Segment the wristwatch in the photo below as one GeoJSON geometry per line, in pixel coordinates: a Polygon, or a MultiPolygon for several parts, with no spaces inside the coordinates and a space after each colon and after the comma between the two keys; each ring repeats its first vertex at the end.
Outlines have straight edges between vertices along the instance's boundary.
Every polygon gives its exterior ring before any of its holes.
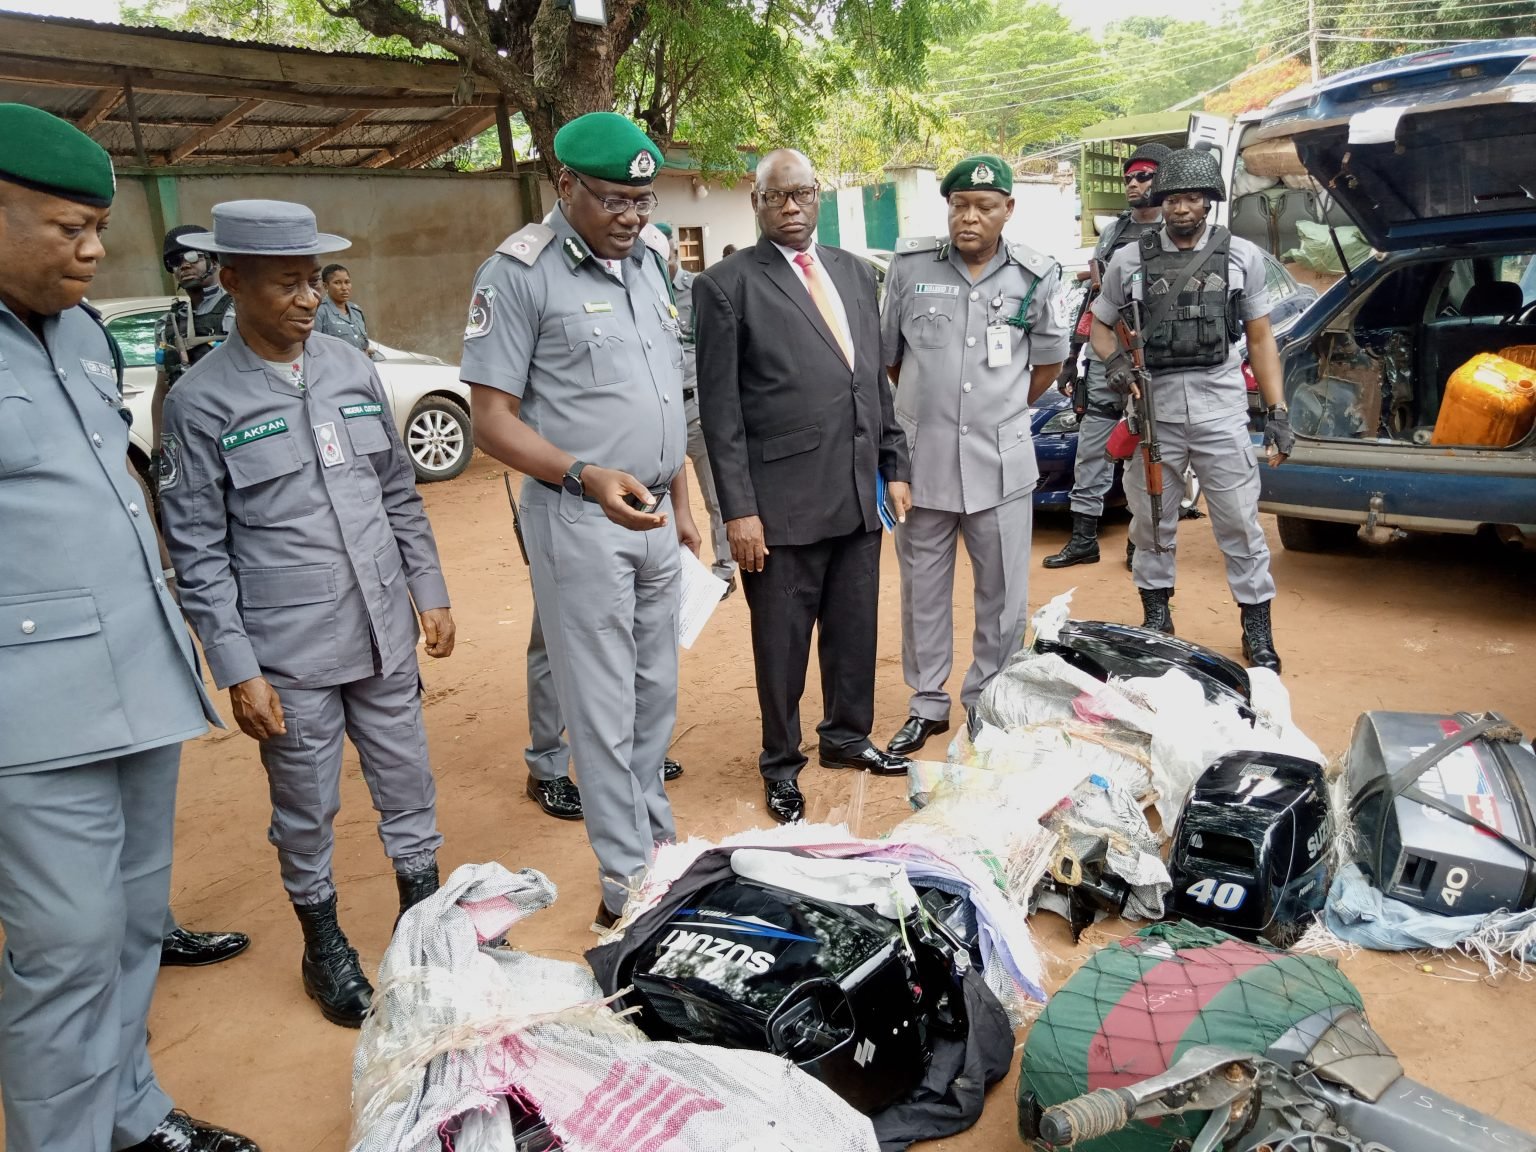
{"type": "Polygon", "coordinates": [[[1282,402],[1278,404],[1270,405],[1266,410],[1267,414],[1272,416],[1278,413],[1288,413],[1288,406],[1282,402]]]}
{"type": "Polygon", "coordinates": [[[563,489],[574,496],[582,496],[584,491],[580,476],[587,464],[580,460],[574,460],[563,476],[561,482],[563,489]]]}

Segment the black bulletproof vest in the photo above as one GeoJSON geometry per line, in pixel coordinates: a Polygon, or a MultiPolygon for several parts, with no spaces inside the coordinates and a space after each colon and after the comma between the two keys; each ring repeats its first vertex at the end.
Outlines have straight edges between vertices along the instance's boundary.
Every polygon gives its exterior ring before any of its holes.
{"type": "Polygon", "coordinates": [[[1161,226],[1161,222],[1141,223],[1134,221],[1129,213],[1124,213],[1116,221],[1108,232],[1102,236],[1095,255],[1107,265],[1114,254],[1148,232],[1156,232],[1161,226]]]}
{"type": "Polygon", "coordinates": [[[232,298],[225,292],[211,309],[203,313],[193,313],[191,318],[192,336],[187,336],[190,301],[179,297],[173,304],[163,332],[164,369],[169,383],[174,383],[191,365],[196,363],[226,337],[224,318],[232,303],[232,298]]]}
{"type": "Polygon", "coordinates": [[[1145,335],[1145,359],[1149,370],[1218,366],[1225,362],[1233,339],[1229,331],[1228,314],[1231,306],[1229,276],[1230,231],[1214,226],[1204,250],[1205,257],[1188,272],[1181,287],[1170,282],[1179,265],[1189,261],[1189,251],[1165,251],[1158,230],[1144,234],[1139,241],[1143,282],[1143,299],[1149,324],[1161,312],[1161,319],[1145,335]],[[1177,290],[1177,297],[1170,304],[1164,298],[1168,292],[1177,290]]]}

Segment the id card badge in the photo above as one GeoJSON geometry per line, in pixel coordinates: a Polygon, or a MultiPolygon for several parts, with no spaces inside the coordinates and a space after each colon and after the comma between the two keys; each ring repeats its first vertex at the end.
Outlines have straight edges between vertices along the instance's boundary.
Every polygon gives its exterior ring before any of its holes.
{"type": "Polygon", "coordinates": [[[995,368],[1011,365],[1011,338],[1007,324],[994,324],[987,327],[986,332],[988,366],[995,368]]]}
{"type": "Polygon", "coordinates": [[[344,462],[345,456],[339,444],[334,423],[329,422],[313,426],[313,429],[322,466],[328,468],[340,465],[344,462]]]}

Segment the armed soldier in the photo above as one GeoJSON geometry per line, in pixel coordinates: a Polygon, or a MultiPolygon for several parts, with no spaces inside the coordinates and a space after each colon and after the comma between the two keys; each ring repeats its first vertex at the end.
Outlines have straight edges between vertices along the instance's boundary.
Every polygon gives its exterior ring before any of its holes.
{"type": "MultiPolygon", "coordinates": [[[[157,377],[151,404],[152,442],[158,448],[161,438],[163,405],[168,391],[190,367],[225,339],[234,327],[233,299],[220,285],[218,256],[186,246],[183,237],[207,231],[199,225],[181,225],[167,232],[163,241],[162,263],[186,297],[178,296],[156,330],[157,377]]],[[[154,474],[158,475],[158,459],[154,474]]]]}
{"type": "Polygon", "coordinates": [[[1094,280],[1080,311],[1068,355],[1059,378],[1062,391],[1071,397],[1079,419],[1073,488],[1071,494],[1072,534],[1060,552],[1044,559],[1044,567],[1053,569],[1083,563],[1097,563],[1100,557],[1097,535],[1105,497],[1113,483],[1114,465],[1106,451],[1111,432],[1121,416],[1125,400],[1108,386],[1104,365],[1088,340],[1092,319],[1091,307],[1102,287],[1102,278],[1114,254],[1161,224],[1162,210],[1151,203],[1151,184],[1159,165],[1172,150],[1155,142],[1139,146],[1123,165],[1125,193],[1129,206],[1100,236],[1086,275],[1094,280]],[[1079,352],[1088,344],[1086,368],[1079,377],[1079,352]]]}
{"type": "MultiPolygon", "coordinates": [[[[1281,671],[1272,636],[1270,607],[1275,593],[1266,540],[1258,519],[1259,473],[1247,429],[1247,399],[1236,342],[1246,334],[1249,359],[1268,410],[1264,439],[1273,466],[1282,463],[1295,444],[1283,396],[1278,354],[1271,327],[1262,256],[1256,246],[1207,221],[1210,205],[1224,196],[1219,163],[1209,152],[1187,149],[1172,152],[1161,164],[1152,185],[1151,202],[1162,207],[1165,225],[1115,254],[1093,309],[1092,343],[1118,390],[1131,388],[1130,360],[1113,328],[1133,300],[1156,404],[1155,430],[1166,476],[1178,478],[1188,463],[1202,484],[1215,538],[1225,557],[1228,583],[1240,607],[1244,655],[1252,664],[1281,671]]],[[[1126,488],[1132,509],[1133,577],[1145,608],[1143,626],[1174,633],[1169,601],[1174,589],[1177,500],[1164,500],[1154,523],[1145,464],[1132,464],[1126,471],[1126,488]]]]}

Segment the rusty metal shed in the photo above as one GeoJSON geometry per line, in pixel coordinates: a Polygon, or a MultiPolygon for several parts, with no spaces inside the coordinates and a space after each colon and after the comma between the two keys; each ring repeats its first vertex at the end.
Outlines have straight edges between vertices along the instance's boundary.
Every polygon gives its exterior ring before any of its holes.
{"type": "Polygon", "coordinates": [[[0,12],[0,101],[32,104],[72,121],[103,145],[119,164],[143,167],[254,165],[265,167],[419,168],[497,122],[499,96],[492,88],[478,89],[456,62],[321,51],[237,42],[190,33],[0,12]]]}

